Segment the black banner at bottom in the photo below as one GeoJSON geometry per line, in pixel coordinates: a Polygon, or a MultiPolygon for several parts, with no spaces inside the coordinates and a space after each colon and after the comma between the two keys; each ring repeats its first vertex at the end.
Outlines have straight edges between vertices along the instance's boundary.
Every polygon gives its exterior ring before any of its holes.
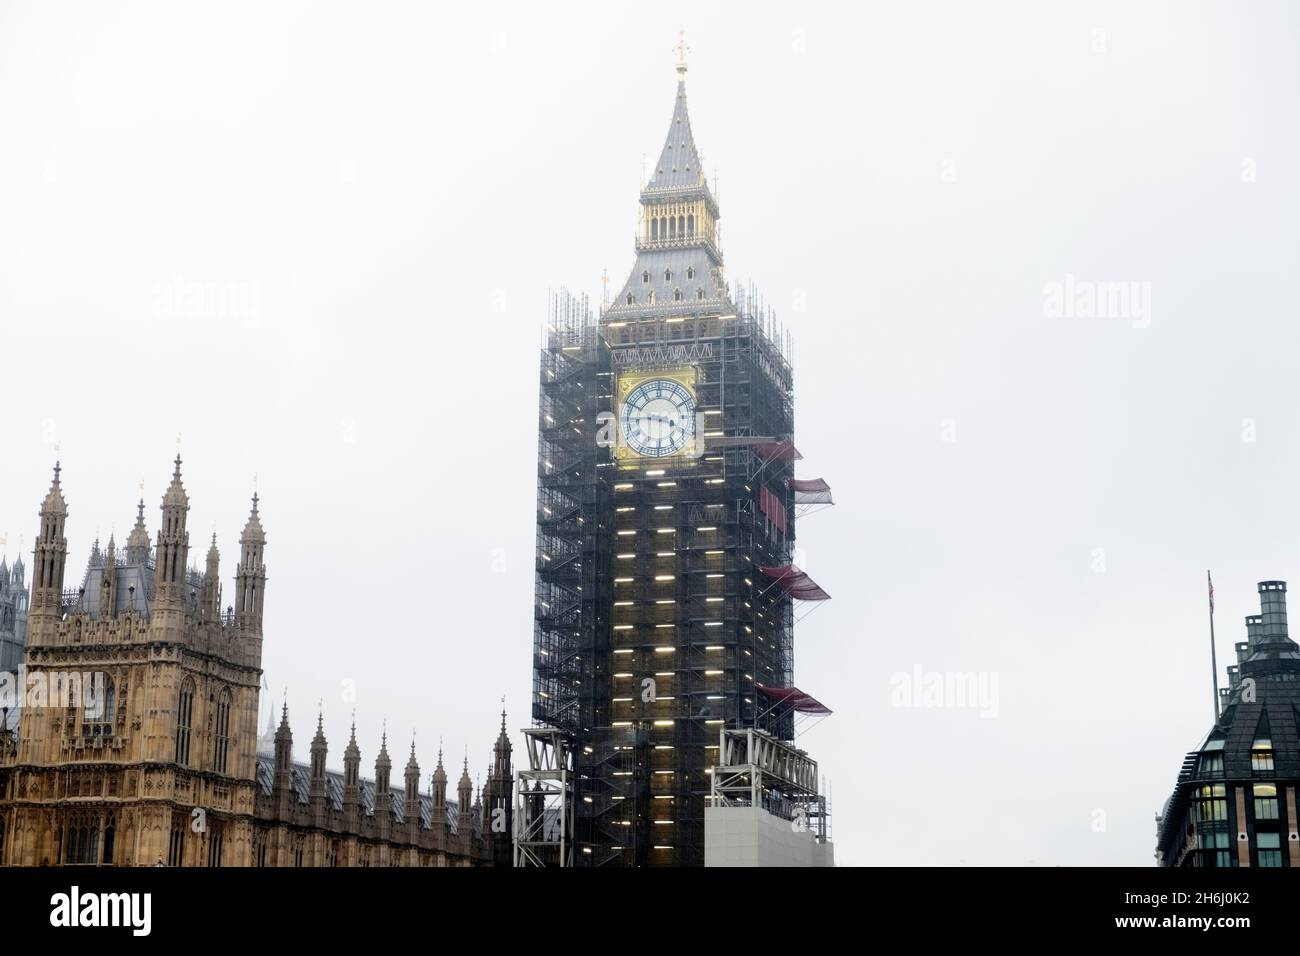
{"type": "Polygon", "coordinates": [[[1029,869],[828,869],[824,870],[728,869],[611,871],[424,869],[285,870],[64,868],[0,869],[0,890],[8,939],[38,934],[97,936],[126,942],[150,940],[207,942],[291,939],[296,943],[374,940],[378,927],[401,933],[424,923],[440,933],[489,930],[498,938],[553,945],[600,927],[649,920],[647,931],[681,922],[701,934],[716,920],[723,929],[773,936],[848,932],[886,939],[901,933],[926,942],[991,940],[1047,931],[1064,940],[1100,936],[1177,940],[1197,934],[1226,943],[1264,935],[1297,937],[1296,881],[1283,870],[1029,869]]]}

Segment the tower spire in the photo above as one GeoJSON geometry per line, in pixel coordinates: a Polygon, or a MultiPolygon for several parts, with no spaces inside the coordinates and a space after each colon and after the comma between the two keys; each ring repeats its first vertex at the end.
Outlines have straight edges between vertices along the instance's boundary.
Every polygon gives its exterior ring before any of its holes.
{"type": "Polygon", "coordinates": [[[251,511],[240,538],[241,556],[236,573],[236,612],[241,625],[256,632],[261,630],[266,569],[263,561],[265,538],[259,515],[259,497],[256,490],[252,497],[251,511]]]}
{"type": "Polygon", "coordinates": [[[685,82],[687,46],[682,32],[677,47],[677,80],[674,108],[660,154],[644,183],[640,195],[641,219],[636,242],[637,259],[625,284],[601,315],[605,321],[705,314],[728,314],[736,311],[727,292],[718,232],[719,206],[704,173],[702,160],[693,136],[687,102],[685,82]]]}
{"type": "Polygon", "coordinates": [[[60,605],[67,554],[67,543],[64,534],[68,510],[61,491],[61,464],[56,459],[51,486],[40,508],[40,530],[37,537],[34,556],[36,571],[33,590],[32,607],[34,613],[57,613],[60,605]]]}
{"type": "Polygon", "coordinates": [[[184,609],[188,550],[188,533],[186,529],[186,516],[189,509],[188,498],[181,480],[181,456],[177,453],[172,480],[162,499],[162,521],[157,540],[157,562],[155,572],[157,608],[178,611],[184,609]]]}

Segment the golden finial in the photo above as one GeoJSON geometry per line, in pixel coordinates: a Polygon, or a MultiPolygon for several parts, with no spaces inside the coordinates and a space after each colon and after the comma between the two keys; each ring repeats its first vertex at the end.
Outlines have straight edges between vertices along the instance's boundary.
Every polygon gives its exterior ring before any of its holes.
{"type": "Polygon", "coordinates": [[[679,31],[679,43],[675,46],[678,56],[676,68],[680,78],[683,79],[687,70],[686,55],[690,48],[686,45],[684,28],[679,31]]]}

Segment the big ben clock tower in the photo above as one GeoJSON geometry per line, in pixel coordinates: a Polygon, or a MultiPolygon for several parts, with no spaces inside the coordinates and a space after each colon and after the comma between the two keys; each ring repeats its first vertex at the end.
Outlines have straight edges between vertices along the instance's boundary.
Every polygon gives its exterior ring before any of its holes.
{"type": "Polygon", "coordinates": [[[541,375],[533,720],[562,734],[573,765],[571,861],[577,865],[700,865],[705,861],[704,817],[724,729],[758,728],[779,742],[793,738],[792,710],[771,704],[765,689],[792,687],[793,599],[779,580],[791,570],[794,530],[792,370],[776,323],[751,290],[727,288],[718,236],[719,205],[701,166],[687,107],[684,58],[679,55],[676,96],[664,146],[641,191],[635,262],[618,294],[593,319],[584,302],[560,295],[553,304],[541,375]]]}

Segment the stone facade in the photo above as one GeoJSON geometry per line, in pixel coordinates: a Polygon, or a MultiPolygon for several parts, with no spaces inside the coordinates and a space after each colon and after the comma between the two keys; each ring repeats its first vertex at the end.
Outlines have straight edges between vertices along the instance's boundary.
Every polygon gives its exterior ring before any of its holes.
{"type": "MultiPolygon", "coordinates": [[[[15,679],[22,666],[25,650],[30,595],[25,582],[25,567],[20,556],[10,568],[6,559],[0,559],[0,675],[8,674],[15,679]]],[[[16,729],[19,714],[16,700],[11,702],[6,695],[0,698],[0,725],[16,729]]],[[[14,679],[11,687],[16,688],[18,682],[14,679]]]]}
{"type": "Polygon", "coordinates": [[[319,721],[308,768],[293,762],[287,708],[276,733],[274,755],[258,755],[257,725],[263,636],[263,600],[267,573],[257,495],[239,541],[234,603],[223,608],[215,534],[202,573],[189,567],[188,503],[178,458],[161,507],[161,526],[151,546],[141,500],[135,527],[121,552],[111,538],[105,551],[95,542],[81,588],[65,591],[67,509],[57,464],[52,485],[41,507],[25,647],[24,704],[17,730],[0,730],[0,865],[90,864],[207,866],[484,865],[509,854],[509,748],[503,725],[487,787],[475,800],[466,762],[455,806],[446,804],[446,775],[440,757],[429,794],[421,794],[413,748],[402,792],[389,789],[386,739],[378,755],[375,781],[361,780],[355,732],[344,755],[344,773],[327,772],[324,731],[319,721]]]}

